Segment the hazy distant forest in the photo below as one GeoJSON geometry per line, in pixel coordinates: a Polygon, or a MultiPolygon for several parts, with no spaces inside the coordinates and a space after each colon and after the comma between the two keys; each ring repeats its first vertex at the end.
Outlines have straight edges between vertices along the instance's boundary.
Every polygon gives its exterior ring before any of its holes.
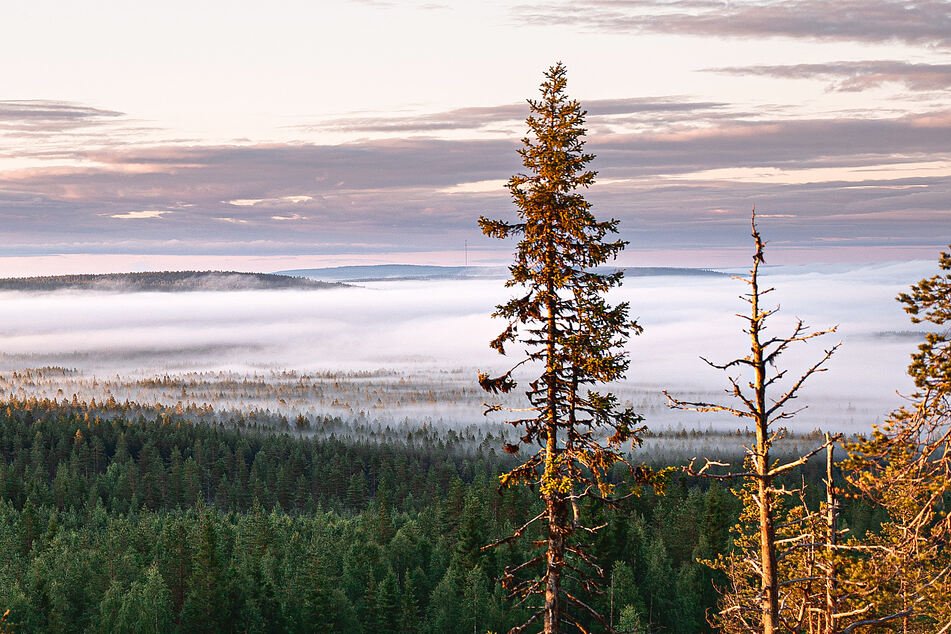
{"type": "Polygon", "coordinates": [[[252,290],[260,288],[293,288],[314,289],[338,287],[342,284],[281,275],[236,272],[170,271],[116,274],[90,274],[50,276],[0,279],[0,290],[27,291],[85,290],[108,291],[112,290],[173,292],[178,291],[252,290]]]}
{"type": "MultiPolygon", "coordinates": [[[[546,73],[521,154],[526,171],[509,181],[517,219],[479,221],[485,234],[515,241],[511,302],[495,307],[502,333],[490,344],[534,379],[515,384],[516,373],[458,379],[437,397],[447,401],[486,400],[491,426],[376,425],[341,412],[340,393],[386,410],[388,398],[436,400],[439,387],[387,376],[397,388],[370,393],[357,374],[263,376],[242,382],[230,376],[195,374],[191,383],[167,377],[135,380],[124,395],[97,401],[85,394],[16,397],[16,386],[69,375],[61,366],[4,371],[0,384],[12,397],[0,405],[0,632],[237,632],[460,633],[513,632],[752,633],[951,632],[951,407],[951,254],[941,254],[935,276],[909,282],[899,299],[912,320],[932,329],[911,356],[909,370],[917,389],[885,424],[863,436],[795,428],[796,399],[836,350],[835,335],[822,324],[766,329],[776,309],[757,273],[769,250],[753,221],[749,272],[734,283],[747,300],[737,324],[750,343],[734,360],[710,359],[710,372],[723,374],[723,401],[690,401],[669,393],[670,407],[735,414],[737,431],[664,433],[651,427],[650,414],[599,389],[636,368],[626,355],[641,326],[604,298],[623,276],[602,269],[623,246],[614,221],[596,220],[582,194],[595,181],[584,146],[584,111],[564,94],[565,68],[557,64],[546,73]],[[252,399],[264,393],[292,409],[309,398],[327,406],[323,415],[227,410],[192,403],[197,398],[252,399]],[[804,372],[787,375],[782,354],[801,345],[813,356],[804,372]],[[163,407],[135,390],[181,393],[178,407],[163,407]]],[[[273,281],[231,273],[211,279],[188,272],[0,281],[0,288],[22,291],[133,285],[139,290],[213,290],[214,284],[243,288],[273,281]]],[[[317,288],[322,284],[288,277],[279,283],[317,288]]]]}

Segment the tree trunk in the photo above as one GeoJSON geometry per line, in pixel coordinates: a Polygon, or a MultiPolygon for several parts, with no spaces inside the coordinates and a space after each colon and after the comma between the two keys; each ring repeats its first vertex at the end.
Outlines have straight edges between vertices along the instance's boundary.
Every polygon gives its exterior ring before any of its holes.
{"type": "Polygon", "coordinates": [[[756,433],[755,470],[757,474],[760,519],[761,583],[761,615],[763,634],[774,634],[779,631],[778,585],[773,498],[773,478],[769,474],[771,466],[769,456],[770,444],[768,406],[766,396],[767,375],[764,348],[759,336],[765,314],[759,309],[758,267],[761,247],[757,236],[758,256],[755,260],[751,284],[752,289],[751,298],[752,318],[750,323],[751,349],[755,373],[756,411],[756,433]]]}
{"type": "Polygon", "coordinates": [[[549,275],[546,281],[547,293],[546,307],[547,311],[547,402],[548,414],[544,472],[542,484],[545,497],[548,525],[548,541],[546,559],[544,622],[544,634],[558,634],[560,630],[561,602],[561,579],[565,548],[565,503],[563,495],[555,484],[560,478],[560,469],[557,461],[558,453],[558,365],[556,354],[557,329],[555,296],[557,292],[550,271],[555,267],[555,256],[552,236],[549,232],[546,258],[549,275]]]}
{"type": "Polygon", "coordinates": [[[833,482],[833,448],[828,431],[825,436],[827,445],[826,454],[826,475],[827,497],[826,529],[826,556],[827,560],[826,567],[826,622],[824,632],[828,634],[833,634],[836,630],[836,621],[835,617],[837,586],[837,572],[834,559],[837,536],[837,504],[833,482]]]}
{"type": "Polygon", "coordinates": [[[566,504],[559,493],[553,493],[546,500],[549,524],[548,530],[547,569],[545,592],[544,634],[558,634],[561,630],[561,589],[562,573],[565,549],[565,536],[566,504]]]}
{"type": "MultiPolygon", "coordinates": [[[[779,631],[778,622],[778,587],[777,566],[775,544],[775,533],[772,484],[771,479],[761,475],[758,481],[758,491],[759,497],[762,582],[762,618],[763,634],[774,634],[779,631]]],[[[764,464],[768,467],[768,453],[764,452],[758,459],[760,463],[759,468],[764,464]]]]}

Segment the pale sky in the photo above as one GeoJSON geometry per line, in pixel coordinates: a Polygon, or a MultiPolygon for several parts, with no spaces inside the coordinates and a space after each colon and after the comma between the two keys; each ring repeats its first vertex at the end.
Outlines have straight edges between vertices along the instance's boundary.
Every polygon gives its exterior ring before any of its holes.
{"type": "Polygon", "coordinates": [[[506,262],[513,246],[480,237],[477,216],[514,217],[503,182],[520,168],[516,153],[528,106],[547,67],[560,60],[568,67],[568,92],[588,110],[588,146],[600,177],[588,194],[598,216],[620,218],[622,236],[631,242],[621,262],[630,265],[726,266],[748,260],[748,214],[755,203],[775,262],[869,261],[934,258],[951,236],[951,2],[879,0],[582,0],[520,4],[508,2],[172,1],[154,3],[6,1],[0,32],[0,275],[182,268],[262,270],[383,262],[462,264],[467,243],[470,263],[506,262]]]}

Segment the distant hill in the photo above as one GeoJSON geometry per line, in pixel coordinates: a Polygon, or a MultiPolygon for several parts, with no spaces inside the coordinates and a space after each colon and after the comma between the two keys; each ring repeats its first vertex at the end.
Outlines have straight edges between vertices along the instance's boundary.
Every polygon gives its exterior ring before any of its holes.
{"type": "Polygon", "coordinates": [[[472,267],[387,264],[385,265],[364,265],[278,271],[277,274],[299,276],[318,280],[333,281],[363,282],[387,280],[469,279],[471,278],[504,277],[509,273],[506,267],[492,267],[476,266],[472,267]]]}
{"type": "MultiPolygon", "coordinates": [[[[278,271],[277,274],[305,277],[315,280],[357,282],[409,280],[472,279],[505,278],[510,274],[506,266],[473,266],[469,267],[385,264],[387,265],[363,265],[278,271]]],[[[628,277],[659,276],[723,276],[728,274],[706,269],[667,267],[601,267],[605,272],[623,268],[628,277]]]]}
{"type": "MultiPolygon", "coordinates": [[[[669,267],[619,267],[623,269],[626,277],[676,276],[686,276],[729,277],[731,274],[715,270],[699,268],[669,267]]],[[[609,269],[612,267],[600,267],[604,269],[609,269]]]]}
{"type": "Polygon", "coordinates": [[[288,275],[226,271],[164,271],[110,274],[87,274],[10,278],[0,278],[0,290],[24,291],[88,290],[114,292],[135,292],[150,291],[173,292],[295,289],[321,289],[342,287],[346,284],[319,281],[288,275]]]}

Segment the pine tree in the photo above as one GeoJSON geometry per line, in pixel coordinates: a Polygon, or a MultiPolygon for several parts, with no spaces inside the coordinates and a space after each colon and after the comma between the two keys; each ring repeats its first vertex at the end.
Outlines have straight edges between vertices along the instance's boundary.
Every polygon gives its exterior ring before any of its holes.
{"type": "Polygon", "coordinates": [[[419,608],[415,585],[413,581],[413,575],[407,572],[404,579],[403,588],[400,603],[399,630],[403,632],[413,632],[417,631],[419,622],[419,608]]]}
{"type": "Polygon", "coordinates": [[[922,280],[897,297],[914,323],[930,322],[939,329],[928,333],[913,357],[908,371],[917,386],[909,405],[898,410],[869,437],[848,446],[847,479],[863,496],[886,510],[887,518],[878,532],[867,536],[866,551],[847,583],[867,606],[861,618],[874,623],[900,619],[902,632],[951,632],[951,575],[951,550],[951,429],[951,290],[951,253],[942,252],[938,265],[943,272],[922,280]]]}
{"type": "Polygon", "coordinates": [[[223,627],[227,612],[225,608],[227,593],[226,581],[219,550],[219,539],[218,528],[215,516],[199,503],[191,540],[194,544],[191,574],[188,579],[188,590],[182,606],[181,617],[185,631],[212,631],[223,627]]]}
{"type": "Polygon", "coordinates": [[[641,417],[628,408],[619,408],[616,396],[588,389],[594,385],[620,379],[629,365],[622,348],[631,333],[638,334],[641,328],[628,318],[628,303],[608,306],[604,294],[621,282],[622,272],[603,274],[595,268],[613,259],[626,243],[606,238],[617,231],[617,220],[597,221],[579,190],[590,187],[596,174],[587,167],[594,157],[584,151],[584,110],[565,95],[566,69],[560,62],[546,71],[539,101],[528,100],[531,112],[527,122],[530,132],[519,152],[526,172],[515,175],[507,182],[520,220],[515,223],[479,218],[484,234],[501,239],[521,235],[506,287],[519,289],[517,297],[497,307],[494,316],[504,318],[508,324],[490,346],[503,355],[510,342],[520,342],[525,348],[525,358],[499,377],[492,378],[480,372],[480,383],[487,392],[510,392],[516,385],[513,372],[525,362],[542,373],[530,383],[526,394],[529,402],[528,415],[508,422],[520,431],[517,443],[504,445],[509,454],[530,453],[523,463],[502,477],[502,486],[523,484],[538,488],[546,510],[517,531],[511,540],[540,520],[546,525],[545,552],[523,565],[508,568],[502,581],[515,597],[544,596],[543,605],[517,631],[542,618],[545,632],[560,632],[563,618],[577,625],[577,609],[593,612],[583,601],[562,589],[566,567],[580,568],[591,560],[572,537],[579,527],[579,508],[583,498],[605,498],[613,493],[605,477],[612,465],[623,459],[619,447],[626,441],[637,442],[641,417]],[[532,579],[515,579],[514,569],[525,571],[542,568],[532,579]]]}

